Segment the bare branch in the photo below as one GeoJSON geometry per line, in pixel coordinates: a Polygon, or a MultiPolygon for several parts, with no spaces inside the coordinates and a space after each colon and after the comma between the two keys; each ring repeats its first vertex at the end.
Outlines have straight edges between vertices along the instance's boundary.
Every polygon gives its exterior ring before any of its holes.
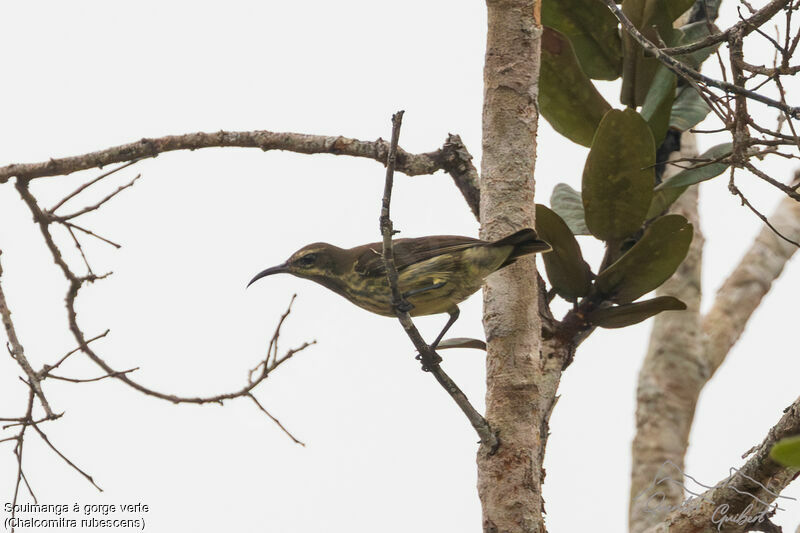
{"type": "Polygon", "coordinates": [[[99,381],[107,378],[116,377],[120,375],[130,373],[135,371],[139,369],[139,367],[135,367],[127,370],[110,373],[98,377],[92,378],[70,378],[62,376],[55,375],[51,373],[48,373],[48,377],[58,380],[74,383],[86,383],[99,381]]]}
{"type": "MultiPolygon", "coordinates": [[[[694,234],[687,256],[672,277],[657,289],[656,296],[671,295],[687,304],[687,310],[679,313],[662,313],[654,317],[647,352],[639,374],[636,395],[636,432],[631,449],[631,487],[629,505],[629,532],[638,533],[663,520],[668,508],[679,505],[684,498],[682,484],[667,482],[659,485],[660,504],[654,508],[648,499],[640,497],[651,485],[657,475],[659,479],[675,476],[677,472],[663,471],[662,467],[667,460],[682,470],[698,395],[705,381],[700,310],[701,298],[701,273],[704,236],[700,230],[698,210],[698,187],[691,187],[678,198],[668,211],[685,216],[694,225],[694,234]]],[[[673,152],[671,160],[696,156],[697,150],[694,134],[684,133],[681,137],[680,152],[673,152]]],[[[664,174],[665,181],[677,173],[678,169],[668,166],[664,174]]]]}
{"type": "Polygon", "coordinates": [[[93,271],[86,255],[80,242],[71,227],[66,226],[69,233],[74,243],[76,248],[80,254],[85,265],[87,269],[87,275],[91,276],[95,275],[93,271]]]}
{"type": "MultiPolygon", "coordinates": [[[[17,442],[14,448],[14,453],[17,458],[17,473],[15,487],[12,502],[12,506],[11,519],[15,517],[16,511],[15,507],[18,500],[19,493],[19,489],[21,482],[24,478],[23,463],[24,437],[28,425],[23,425],[16,437],[17,442]]],[[[35,394],[32,388],[29,393],[25,419],[30,420],[32,416],[34,398],[35,394]]]]}
{"type": "Polygon", "coordinates": [[[63,223],[67,228],[71,229],[75,229],[93,237],[112,246],[117,249],[121,248],[121,245],[117,243],[99,235],[90,230],[70,222],[64,221],[63,223]]]}
{"type": "Polygon", "coordinates": [[[735,33],[741,33],[745,35],[758,28],[777,13],[792,0],[772,0],[771,2],[756,12],[749,18],[739,22],[722,32],[711,35],[702,40],[688,45],[670,48],[662,48],[661,51],[666,54],[673,55],[682,55],[694,52],[717,44],[726,41],[735,33]]]}
{"type": "Polygon", "coordinates": [[[498,447],[497,437],[491,429],[486,421],[473,407],[466,396],[449,376],[439,366],[441,359],[423,339],[408,313],[409,305],[401,295],[398,285],[398,276],[394,260],[392,237],[394,232],[390,214],[391,195],[393,184],[393,173],[395,169],[395,157],[402,119],[403,111],[398,111],[392,118],[393,128],[390,148],[387,158],[385,184],[380,220],[380,226],[383,242],[382,256],[387,273],[387,278],[392,294],[392,304],[398,319],[420,355],[424,370],[430,371],[467,417],[483,443],[492,451],[498,447]]]}
{"type": "MultiPolygon", "coordinates": [[[[69,284],[65,301],[70,329],[78,344],[78,348],[105,371],[105,375],[91,380],[81,380],[52,376],[57,379],[76,382],[94,381],[108,377],[112,377],[145,394],[175,403],[191,403],[195,404],[220,403],[227,400],[246,396],[265,379],[269,373],[296,354],[315,343],[315,341],[307,342],[296,348],[289,350],[279,359],[276,354],[273,361],[269,363],[269,349],[264,369],[258,378],[253,380],[252,375],[241,389],[232,392],[206,397],[185,397],[159,392],[144,386],[130,378],[128,374],[134,369],[121,371],[113,368],[91,348],[90,343],[100,337],[104,336],[108,332],[88,340],[77,322],[77,313],[75,309],[75,302],[81,288],[85,282],[93,282],[103,277],[94,275],[79,277],[74,273],[64,259],[60,250],[54,240],[49,227],[51,223],[62,223],[41,210],[36,199],[29,190],[27,181],[18,179],[16,186],[23,200],[29,208],[35,221],[39,226],[47,246],[55,262],[61,269],[69,284]]],[[[280,320],[270,344],[270,349],[277,348],[277,340],[280,333],[280,327],[288,314],[289,309],[280,320]]],[[[40,374],[44,378],[51,371],[58,366],[75,351],[66,354],[55,366],[45,366],[40,374]]],[[[67,226],[82,229],[69,222],[62,222],[67,226]]]]}
{"type": "Polygon", "coordinates": [[[799,248],[800,248],[800,242],[797,241],[790,238],[785,235],[772,224],[767,217],[756,208],[750,202],[736,185],[731,181],[728,188],[732,193],[740,198],[742,205],[747,207],[777,236],[781,239],[799,248]]]}
{"type": "Polygon", "coordinates": [[[250,392],[245,395],[248,396],[264,414],[265,414],[295,443],[305,447],[305,443],[299,440],[283,426],[283,424],[268,411],[262,405],[250,392]]]}
{"type": "MultiPolygon", "coordinates": [[[[206,133],[202,132],[148,139],[76,156],[52,159],[46,162],[8,165],[0,168],[0,183],[4,183],[14,176],[26,180],[40,177],[66,175],[77,171],[103,167],[110,164],[127,162],[131,164],[142,159],[154,157],[161,153],[180,150],[192,150],[215,147],[230,147],[259,148],[264,151],[283,150],[306,154],[331,154],[367,158],[383,163],[387,158],[389,143],[381,139],[374,141],[362,141],[341,136],[324,136],[260,130],[259,131],[206,133]]],[[[437,171],[444,170],[450,173],[473,211],[477,216],[477,174],[470,155],[457,135],[449,135],[443,147],[433,152],[412,154],[398,148],[396,160],[396,169],[410,176],[433,174],[437,171]]],[[[90,182],[67,197],[65,201],[96,181],[103,178],[106,174],[90,182]]],[[[51,211],[61,206],[60,202],[51,211]]]]}
{"type": "Polygon", "coordinates": [[[83,208],[71,214],[56,216],[57,221],[65,221],[82,215],[92,211],[96,210],[124,190],[133,186],[136,181],[141,177],[140,173],[129,182],[119,187],[114,191],[106,196],[95,204],[83,208]]]}
{"type": "Polygon", "coordinates": [[[90,475],[76,465],[70,460],[59,450],[55,447],[44,432],[40,429],[36,423],[32,423],[30,424],[48,446],[70,466],[88,480],[98,491],[103,492],[103,490],[98,486],[90,475]]]}
{"type": "Polygon", "coordinates": [[[800,397],[792,405],[787,408],[779,422],[771,428],[762,443],[756,447],[749,460],[739,469],[731,468],[731,475],[698,497],[691,500],[674,511],[662,522],[648,529],[645,533],[693,533],[703,531],[715,530],[723,515],[729,518],[744,513],[751,517],[756,517],[763,511],[768,517],[770,510],[775,511],[774,502],[784,488],[797,477],[798,473],[796,469],[784,467],[771,459],[768,454],[776,442],[785,437],[800,434],[800,397]],[[745,512],[748,505],[752,505],[750,513],[745,512]]]}
{"type": "Polygon", "coordinates": [[[52,208],[47,211],[53,213],[68,201],[92,185],[109,176],[134,164],[140,160],[132,160],[112,170],[102,174],[96,178],[80,186],[61,200],[52,208]]]}
{"type": "MultiPolygon", "coordinates": [[[[56,418],[61,415],[54,414],[42,390],[40,382],[40,378],[30,365],[26,357],[22,346],[18,339],[11,315],[1,283],[0,284],[0,312],[10,346],[10,352],[12,356],[22,368],[29,379],[28,383],[39,400],[48,418],[52,419],[56,418]]],[[[0,278],[3,274],[2,265],[0,265],[0,278]]]]}
{"type": "MultiPolygon", "coordinates": [[[[709,379],[723,362],[731,348],[741,335],[750,317],[781,273],[787,262],[797,251],[797,247],[782,240],[770,228],[763,228],[747,252],[718,291],[712,307],[703,319],[703,328],[706,338],[705,356],[709,379]]],[[[792,239],[800,241],[800,203],[785,197],[770,216],[773,225],[792,239]]]]}
{"type": "MultiPolygon", "coordinates": [[[[51,365],[44,365],[43,369],[39,373],[43,378],[46,377],[49,372],[57,368],[68,358],[75,353],[80,352],[80,346],[68,352],[58,360],[55,364],[51,365]]],[[[107,328],[104,332],[86,341],[88,344],[106,336],[111,331],[107,328]]]]}
{"type": "Polygon", "coordinates": [[[708,86],[715,87],[729,93],[743,96],[783,111],[793,118],[800,119],[800,107],[790,106],[738,85],[713,79],[702,74],[667,54],[654,44],[641,33],[616,4],[614,0],[600,0],[609,7],[621,23],[625,31],[629,33],[634,40],[648,52],[652,54],[668,68],[680,77],[693,82],[700,82],[708,86]]]}

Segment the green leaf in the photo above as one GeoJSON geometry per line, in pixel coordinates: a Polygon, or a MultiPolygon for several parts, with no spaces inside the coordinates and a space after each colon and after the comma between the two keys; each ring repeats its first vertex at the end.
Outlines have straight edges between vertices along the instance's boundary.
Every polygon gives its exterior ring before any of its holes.
{"type": "MultiPolygon", "coordinates": [[[[649,220],[664,213],[685,191],[690,185],[713,178],[726,170],[730,166],[725,163],[713,163],[695,167],[682,171],[656,187],[651,204],[646,217],[649,220]]],[[[712,160],[729,155],[732,148],[732,143],[724,143],[713,147],[700,156],[701,159],[712,160]]]]}
{"type": "Polygon", "coordinates": [[[561,217],[570,229],[574,235],[589,235],[591,234],[586,226],[585,217],[581,193],[568,185],[563,183],[559,183],[554,188],[551,195],[550,202],[553,211],[561,217]]]}
{"type": "Polygon", "coordinates": [[[654,178],[655,148],[653,139],[649,126],[635,110],[627,109],[623,111],[610,110],[600,123],[586,161],[583,173],[582,197],[588,229],[595,237],[607,241],[618,241],[633,234],[641,227],[652,199],[654,178]]]}
{"type": "MultiPolygon", "coordinates": [[[[676,127],[682,131],[686,131],[701,121],[710,111],[705,102],[691,86],[682,86],[676,95],[677,76],[663,65],[659,65],[655,73],[644,101],[641,113],[651,126],[657,146],[662,142],[668,126],[676,127]],[[676,121],[671,120],[670,115],[676,115],[676,121]]],[[[694,43],[707,37],[712,33],[707,23],[703,21],[686,25],[671,32],[668,42],[669,46],[681,46],[694,43]]],[[[680,60],[696,69],[719,45],[681,56],[680,60]]],[[[717,33],[716,27],[711,26],[717,33]]]]}
{"type": "MultiPolygon", "coordinates": [[[[623,0],[622,9],[634,25],[644,36],[657,45],[660,39],[667,43],[674,41],[672,22],[692,6],[693,0],[623,0]]],[[[627,32],[623,31],[622,41],[623,49],[623,80],[620,99],[623,104],[636,107],[643,104],[660,63],[656,58],[649,54],[645,55],[644,50],[627,32]]]]}
{"type": "Polygon", "coordinates": [[[671,23],[677,19],[693,6],[694,0],[668,0],[658,6],[659,8],[666,9],[669,16],[669,22],[671,23]]]}
{"type": "Polygon", "coordinates": [[[593,79],[612,80],[621,76],[621,42],[618,29],[618,21],[611,11],[596,0],[543,0],[541,9],[543,25],[554,29],[568,37],[571,42],[583,72],[593,79]]]}
{"type": "MultiPolygon", "coordinates": [[[[684,170],[657,186],[655,190],[661,190],[670,188],[685,187],[713,178],[721,174],[729,167],[729,163],[725,162],[709,163],[701,162],[688,169],[684,170]]],[[[731,153],[732,147],[732,143],[724,143],[711,148],[698,157],[698,159],[711,161],[726,157],[731,153]]]]}
{"type": "Polygon", "coordinates": [[[669,207],[673,203],[684,193],[688,186],[683,187],[669,188],[655,191],[654,193],[652,202],[647,214],[646,219],[649,220],[664,214],[669,207]]]}
{"type": "Polygon", "coordinates": [[[776,443],[770,451],[770,457],[785,466],[793,468],[800,468],[800,435],[785,438],[776,443]]]}
{"type": "Polygon", "coordinates": [[[657,71],[641,110],[641,115],[647,122],[653,134],[655,146],[660,146],[664,139],[670,123],[671,112],[675,98],[675,92],[677,84],[677,76],[668,69],[662,65],[657,71]]]}
{"type": "Polygon", "coordinates": [[[541,204],[536,204],[536,230],[540,237],[551,245],[552,251],[542,255],[547,276],[552,286],[558,294],[567,300],[572,301],[589,293],[593,276],[588,265],[584,260],[579,246],[571,230],[558,214],[541,204]]]}
{"type": "Polygon", "coordinates": [[[599,274],[596,281],[596,288],[607,298],[619,304],[629,303],[658,287],[672,275],[686,256],[692,239],[693,231],[692,225],[682,216],[670,214],[657,219],[649,226],[640,240],[615,262],[599,274]]]}
{"type": "Polygon", "coordinates": [[[436,348],[437,350],[457,348],[466,348],[477,349],[486,351],[486,343],[482,340],[470,338],[462,338],[452,338],[441,341],[436,348]]]}
{"type": "MultiPolygon", "coordinates": [[[[623,67],[622,83],[620,99],[622,104],[635,107],[643,104],[658,65],[658,60],[653,57],[645,57],[643,48],[631,37],[627,31],[622,31],[623,67]]],[[[657,32],[647,18],[647,5],[649,0],[624,0],[622,4],[622,10],[640,32],[653,42],[657,32]]]]}
{"type": "MultiPolygon", "coordinates": [[[[719,29],[713,24],[709,27],[708,23],[704,20],[682,26],[671,33],[671,38],[668,42],[669,47],[677,47],[692,44],[700,41],[713,34],[719,33],[719,29]]],[[[697,70],[703,62],[713,53],[717,50],[721,43],[713,45],[688,54],[677,56],[680,61],[687,64],[697,70]]]]}
{"type": "Polygon", "coordinates": [[[549,28],[543,28],[541,66],[539,86],[539,102],[541,113],[556,131],[574,142],[586,146],[590,145],[596,129],[602,118],[610,106],[596,89],[591,81],[581,69],[568,39],[561,34],[549,28]]]}
{"type": "Polygon", "coordinates": [[[686,85],[680,88],[672,106],[669,124],[669,126],[677,129],[681,131],[686,131],[692,128],[701,122],[707,116],[711,109],[694,87],[686,85]]]}
{"type": "Polygon", "coordinates": [[[663,311],[674,310],[685,310],[686,306],[682,301],[671,296],[663,296],[640,302],[627,304],[596,310],[587,314],[586,319],[590,324],[608,329],[626,327],[643,321],[663,311]]]}

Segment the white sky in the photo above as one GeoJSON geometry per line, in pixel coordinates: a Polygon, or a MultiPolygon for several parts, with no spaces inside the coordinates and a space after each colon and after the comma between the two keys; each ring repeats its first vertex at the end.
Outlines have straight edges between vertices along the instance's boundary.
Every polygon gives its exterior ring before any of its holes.
{"type": "MultiPolygon", "coordinates": [[[[245,292],[245,283],[259,270],[278,263],[303,244],[322,240],[346,247],[377,240],[383,167],[374,161],[238,149],[169,153],[136,165],[85,198],[94,201],[140,172],[144,178],[84,223],[125,246],[117,252],[98,242],[84,241],[94,268],[115,275],[81,292],[78,318],[88,336],[112,329],[96,347],[115,368],[141,367],[133,376],[145,385],[174,394],[209,395],[240,388],[293,293],[299,296],[281,337],[284,349],[315,338],[318,343],[277,371],[256,391],[263,404],[308,446],[294,445],[246,399],[215,406],[174,405],[142,395],[114,380],[78,385],[47,381],[44,388],[54,408],[67,414],[45,428],[53,442],[106,490],[101,495],[33,436],[25,443],[25,469],[41,503],[146,503],[148,531],[322,532],[480,531],[480,509],[475,486],[476,435],[451,400],[413,358],[414,350],[396,321],[368,314],[315,284],[285,276],[268,278],[245,292]]],[[[0,89],[0,164],[47,160],[150,137],[199,131],[262,129],[345,136],[368,140],[389,136],[391,112],[406,109],[400,145],[413,152],[438,149],[449,131],[460,135],[479,163],[485,8],[480,2],[245,2],[142,2],[131,4],[98,1],[2,3],[0,43],[5,82],[0,89]]],[[[597,331],[582,347],[564,377],[547,453],[545,496],[550,531],[625,529],[636,379],[651,326],[647,323],[620,331],[597,331]]],[[[794,261],[755,314],[745,334],[700,399],[686,471],[704,483],[716,483],[764,435],[798,394],[795,301],[798,264],[794,261]]],[[[0,189],[2,280],[22,343],[36,368],[73,348],[63,304],[66,285],[11,183],[0,189]]],[[[448,176],[396,177],[392,217],[403,235],[476,234],[479,227],[448,176]]],[[[761,226],[727,191],[724,177],[702,186],[702,228],[707,237],[704,268],[705,307],[761,226]]],[[[586,150],[561,138],[541,122],[536,196],[544,202],[560,180],[578,188],[586,150]]],[[[484,371],[481,351],[444,351],[445,368],[482,410],[484,371]]],[[[13,360],[0,357],[0,417],[22,414],[26,395],[13,360]]],[[[98,171],[36,181],[32,191],[49,204],[98,171]]],[[[479,295],[465,303],[451,336],[482,336],[479,295]]],[[[11,500],[16,466],[10,444],[0,446],[0,504],[11,500]]],[[[741,187],[767,213],[780,195],[742,174],[741,187]]],[[[101,372],[80,355],[63,367],[64,375],[92,378],[101,372]]],[[[800,522],[800,502],[788,502],[774,520],[791,530],[800,522]]],[[[795,166],[782,158],[762,165],[777,179],[788,180],[795,166]]],[[[422,333],[434,336],[447,317],[419,318],[422,333]]],[[[586,239],[585,252],[596,267],[601,247],[586,239]]],[[[602,88],[612,104],[619,107],[615,83],[602,88]]],[[[703,148],[725,140],[717,137],[700,139],[703,148]]],[[[795,485],[784,494],[800,497],[795,485]]]]}

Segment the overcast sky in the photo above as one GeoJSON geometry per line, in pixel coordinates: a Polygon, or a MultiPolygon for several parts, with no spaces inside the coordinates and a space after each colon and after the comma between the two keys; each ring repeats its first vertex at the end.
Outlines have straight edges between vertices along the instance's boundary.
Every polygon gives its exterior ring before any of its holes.
{"type": "MultiPolygon", "coordinates": [[[[45,392],[62,419],[44,426],[53,442],[106,491],[99,493],[33,436],[25,442],[25,469],[41,503],[146,503],[147,531],[347,532],[481,531],[475,467],[476,435],[452,401],[414,359],[414,350],[397,321],[372,315],[313,283],[286,276],[269,277],[245,291],[245,283],[258,271],[281,262],[306,243],[324,241],[347,247],[377,240],[384,169],[374,161],[229,148],[166,154],[133,166],[82,200],[90,204],[140,172],[142,179],[84,223],[124,246],[118,251],[93,240],[84,245],[96,271],[114,270],[114,276],[80,292],[79,320],[88,337],[112,329],[95,347],[116,369],[141,368],[132,375],[145,385],[171,394],[209,395],[241,388],[293,293],[299,296],[280,337],[283,350],[314,339],[318,342],[274,373],[256,392],[264,405],[307,445],[298,447],[246,399],[215,406],[175,405],[145,396],[114,380],[78,385],[46,381],[45,392]]],[[[147,137],[202,131],[263,129],[375,139],[389,136],[391,113],[406,109],[400,145],[413,153],[436,150],[449,132],[459,133],[479,164],[485,8],[481,2],[438,1],[162,2],[143,0],[134,4],[98,1],[3,2],[0,165],[82,153],[147,137]]],[[[623,330],[597,331],[584,344],[564,376],[547,451],[545,497],[550,531],[622,530],[626,527],[636,382],[651,324],[646,323],[623,330]]],[[[685,471],[703,483],[714,484],[763,436],[797,395],[796,290],[800,268],[794,260],[759,308],[746,332],[701,397],[685,471]]],[[[63,305],[66,285],[11,183],[0,188],[2,280],[22,344],[36,368],[74,348],[63,305]]],[[[448,175],[396,177],[392,217],[402,236],[441,234],[477,235],[478,225],[448,175]]],[[[759,230],[760,222],[727,193],[725,177],[702,186],[702,229],[707,239],[703,274],[705,307],[759,230]]],[[[578,189],[586,150],[564,139],[540,121],[536,198],[546,203],[553,185],[563,181],[578,189]]],[[[485,372],[482,351],[444,351],[444,367],[482,410],[485,372]]],[[[11,357],[1,357],[0,416],[22,415],[27,394],[11,357]]],[[[48,206],[98,171],[36,181],[31,190],[48,206]]],[[[478,294],[465,302],[451,336],[483,337],[478,294]]],[[[16,468],[11,444],[0,446],[0,504],[11,500],[16,468]]],[[[740,188],[766,213],[780,199],[779,194],[742,174],[740,188]]],[[[102,371],[78,354],[63,367],[64,376],[95,377],[102,371]]],[[[774,520],[792,530],[800,521],[800,501],[786,503],[774,520]]],[[[777,179],[787,181],[795,167],[784,159],[762,164],[777,179]]],[[[442,327],[446,315],[416,321],[429,339],[442,327]]],[[[597,242],[582,237],[584,253],[596,268],[602,251],[597,242]]],[[[619,107],[617,83],[601,87],[612,105],[619,107]]],[[[701,149],[725,141],[721,136],[700,138],[701,149]]],[[[800,498],[797,484],[784,494],[800,498]]],[[[775,115],[755,108],[765,122],[775,115]]]]}

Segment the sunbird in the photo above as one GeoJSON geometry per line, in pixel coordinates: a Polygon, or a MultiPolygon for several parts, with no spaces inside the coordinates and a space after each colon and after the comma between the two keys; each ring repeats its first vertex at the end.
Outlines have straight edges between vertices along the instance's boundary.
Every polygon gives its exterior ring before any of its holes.
{"type": "MultiPolygon", "coordinates": [[[[459,316],[458,304],[480,289],[486,276],[513,263],[519,258],[533,253],[550,251],[551,247],[547,242],[540,240],[533,229],[526,228],[495,241],[486,241],[464,236],[431,236],[393,240],[393,253],[398,275],[398,287],[403,296],[411,305],[410,316],[417,316],[448,313],[450,318],[431,346],[435,348],[459,316]]],[[[316,282],[344,297],[357,306],[382,316],[395,316],[391,292],[382,255],[382,243],[378,242],[345,249],[323,242],[306,245],[294,253],[283,263],[260,272],[248,283],[248,287],[258,280],[272,274],[287,273],[316,282]]]]}

